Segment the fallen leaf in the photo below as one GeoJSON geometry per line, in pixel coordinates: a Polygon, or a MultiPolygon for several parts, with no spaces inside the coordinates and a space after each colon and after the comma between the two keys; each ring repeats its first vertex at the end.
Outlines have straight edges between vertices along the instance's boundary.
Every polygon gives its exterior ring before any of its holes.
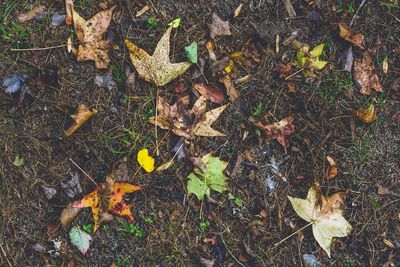
{"type": "Polygon", "coordinates": [[[134,218],[131,213],[130,208],[123,199],[123,196],[127,193],[135,192],[136,191],[141,190],[141,187],[133,185],[128,183],[122,182],[115,182],[111,177],[107,177],[106,182],[102,183],[99,187],[79,201],[73,203],[71,207],[78,208],[82,208],[91,207],[94,221],[94,226],[93,233],[97,230],[101,222],[101,218],[108,218],[102,214],[106,213],[111,212],[118,216],[122,217],[129,221],[133,222],[134,218]]]}
{"type": "Polygon", "coordinates": [[[197,64],[198,59],[197,46],[197,42],[192,42],[189,46],[185,47],[185,49],[186,55],[190,63],[197,64]]]}
{"type": "Polygon", "coordinates": [[[90,246],[90,242],[92,239],[92,237],[86,233],[87,232],[81,230],[79,226],[76,226],[72,227],[69,233],[70,241],[71,239],[72,244],[76,246],[83,255],[85,255],[87,252],[90,246]]]}
{"type": "Polygon", "coordinates": [[[382,64],[382,68],[385,75],[388,73],[389,68],[388,61],[388,57],[386,56],[383,61],[382,64]]]}
{"type": "Polygon", "coordinates": [[[217,36],[231,35],[229,24],[229,21],[223,21],[216,13],[212,13],[212,22],[210,26],[210,37],[213,39],[217,36]]]}
{"type": "Polygon", "coordinates": [[[348,41],[353,44],[362,49],[364,49],[363,45],[362,44],[364,40],[364,35],[360,33],[355,33],[351,28],[347,27],[343,21],[342,21],[338,23],[338,24],[340,32],[339,33],[340,37],[348,41]]]}
{"type": "Polygon", "coordinates": [[[80,208],[72,207],[72,203],[70,203],[64,208],[60,216],[60,220],[62,228],[66,228],[76,217],[80,211],[82,209],[80,208]]]}
{"type": "Polygon", "coordinates": [[[57,194],[57,190],[55,188],[46,186],[44,185],[41,186],[41,187],[46,198],[46,199],[50,200],[51,199],[57,194]]]}
{"type": "Polygon", "coordinates": [[[72,5],[72,15],[75,31],[80,43],[77,50],[76,55],[78,61],[84,61],[91,60],[95,61],[96,68],[101,69],[107,68],[110,61],[108,54],[108,52],[111,46],[109,41],[103,39],[104,33],[108,30],[112,17],[113,10],[115,9],[115,6],[109,9],[101,11],[95,15],[89,20],[87,21],[78,14],[72,5]]]}
{"type": "Polygon", "coordinates": [[[206,98],[215,103],[217,103],[219,104],[223,102],[225,98],[225,97],[222,91],[217,87],[211,84],[201,83],[197,84],[195,84],[194,87],[198,92],[206,98]]]}
{"type": "Polygon", "coordinates": [[[295,129],[295,127],[293,124],[293,118],[294,117],[290,116],[286,118],[281,120],[281,121],[266,125],[261,124],[260,122],[256,122],[255,120],[251,118],[250,122],[251,121],[259,128],[265,131],[267,136],[267,140],[271,140],[276,139],[284,148],[286,154],[287,152],[289,137],[290,135],[294,133],[295,129]]]}
{"type": "Polygon", "coordinates": [[[241,12],[243,5],[243,3],[242,3],[235,9],[234,14],[234,16],[235,18],[239,16],[241,12]]]}
{"type": "Polygon", "coordinates": [[[48,241],[52,240],[58,233],[60,229],[61,224],[59,223],[50,223],[48,224],[47,225],[47,231],[48,241]]]}
{"type": "Polygon", "coordinates": [[[395,248],[396,248],[394,244],[390,241],[387,239],[383,239],[384,244],[390,248],[394,249],[395,248]]]}
{"type": "Polygon", "coordinates": [[[356,81],[361,93],[365,95],[371,95],[373,89],[378,92],[382,92],[383,90],[382,84],[381,84],[375,67],[370,53],[367,51],[365,51],[362,59],[355,59],[353,66],[353,76],[355,81],[356,81]]]}
{"type": "Polygon", "coordinates": [[[210,196],[211,189],[215,191],[220,193],[224,191],[228,190],[226,182],[227,178],[223,172],[229,163],[222,161],[217,157],[213,157],[210,153],[201,158],[201,166],[196,166],[193,171],[188,177],[189,181],[188,180],[187,188],[188,192],[195,194],[199,200],[203,199],[205,195],[210,196]]]}
{"type": "Polygon", "coordinates": [[[378,186],[377,194],[378,193],[380,195],[391,195],[395,196],[400,197],[400,194],[395,192],[391,189],[387,187],[378,186]]]}
{"type": "Polygon", "coordinates": [[[17,167],[19,167],[23,166],[25,161],[24,160],[22,157],[18,156],[16,156],[15,159],[12,164],[17,167]]]}
{"type": "Polygon", "coordinates": [[[76,111],[74,115],[70,115],[74,121],[73,125],[68,129],[64,131],[64,132],[66,136],[70,136],[77,130],[92,116],[98,112],[94,109],[90,110],[87,106],[83,104],[79,104],[76,111]]]}
{"type": "Polygon", "coordinates": [[[167,101],[160,97],[158,98],[157,105],[158,114],[157,118],[154,116],[149,119],[150,123],[154,124],[163,129],[170,129],[175,134],[189,139],[195,136],[226,136],[210,127],[215,122],[226,107],[226,105],[217,108],[206,112],[206,105],[207,99],[202,96],[197,99],[190,111],[187,107],[188,106],[183,103],[189,100],[189,96],[186,96],[179,99],[174,105],[170,106],[167,101]]]}
{"type": "Polygon", "coordinates": [[[73,0],[65,0],[66,10],[66,23],[67,25],[71,25],[73,22],[72,14],[73,0]]]}
{"type": "MultiPolygon", "coordinates": [[[[117,89],[117,85],[114,81],[111,72],[107,72],[101,75],[96,75],[94,82],[97,86],[104,88],[106,88],[110,91],[117,89]]],[[[128,78],[127,79],[128,81],[128,78]]]]}
{"type": "Polygon", "coordinates": [[[321,267],[321,264],[315,256],[311,254],[303,254],[302,257],[305,267],[321,267]]]}
{"type": "Polygon", "coordinates": [[[148,151],[149,150],[145,148],[141,150],[140,150],[137,155],[137,160],[141,167],[145,169],[146,172],[151,172],[153,171],[155,167],[154,166],[155,162],[154,158],[149,155],[148,151]]]}
{"type": "Polygon", "coordinates": [[[306,199],[295,198],[288,195],[288,197],[296,213],[304,220],[308,222],[312,222],[312,229],[314,237],[321,247],[325,250],[329,258],[331,255],[332,237],[343,237],[348,235],[352,231],[352,227],[348,221],[342,216],[343,210],[341,207],[347,192],[340,192],[327,196],[323,196],[320,192],[319,184],[316,184],[310,188],[306,199]]]}
{"type": "Polygon", "coordinates": [[[366,123],[372,123],[377,117],[377,111],[378,111],[373,104],[372,102],[367,108],[363,109],[359,109],[359,110],[355,112],[355,115],[361,120],[366,123]]]}
{"type": "Polygon", "coordinates": [[[3,84],[4,92],[8,94],[11,94],[19,92],[24,84],[28,77],[29,76],[25,75],[15,74],[3,80],[3,84]]]}
{"type": "Polygon", "coordinates": [[[326,158],[330,166],[336,166],[336,161],[330,156],[326,156],[326,158]]]}
{"type": "Polygon", "coordinates": [[[167,169],[174,164],[174,161],[168,161],[164,163],[157,167],[156,171],[159,172],[163,171],[167,169]]]}
{"type": "Polygon", "coordinates": [[[34,19],[38,20],[43,19],[46,13],[44,12],[45,8],[44,6],[40,5],[35,5],[30,11],[18,15],[17,20],[22,23],[30,20],[34,19]]]}
{"type": "Polygon", "coordinates": [[[209,41],[206,43],[206,47],[207,49],[209,54],[210,60],[214,62],[218,60],[217,59],[215,53],[213,49],[213,45],[212,45],[211,41],[209,41]]]}
{"type": "Polygon", "coordinates": [[[187,69],[192,65],[189,62],[171,63],[169,58],[170,46],[170,35],[172,30],[172,26],[170,26],[159,41],[152,56],[151,56],[144,50],[140,48],[127,39],[124,40],[130,54],[130,58],[140,77],[147,81],[155,84],[158,86],[162,86],[170,82],[187,71],[187,69]]]}
{"type": "Polygon", "coordinates": [[[75,173],[69,180],[65,182],[61,182],[61,187],[69,198],[73,198],[79,194],[82,193],[82,189],[80,184],[79,177],[77,173],[75,173]]]}
{"type": "Polygon", "coordinates": [[[327,169],[327,170],[324,174],[324,179],[329,180],[330,180],[337,176],[337,174],[338,170],[336,166],[332,166],[327,169]]]}
{"type": "MultiPolygon", "coordinates": [[[[68,53],[71,53],[72,51],[76,51],[74,50],[73,45],[72,36],[70,36],[67,40],[67,49],[68,53]]],[[[73,53],[76,54],[75,52],[73,53]]]]}
{"type": "Polygon", "coordinates": [[[312,49],[310,52],[309,48],[310,49],[308,45],[303,45],[297,53],[295,61],[296,66],[301,69],[305,69],[303,71],[305,77],[310,77],[315,76],[314,71],[323,69],[328,62],[320,60],[319,57],[323,54],[324,44],[320,44],[312,49]]]}
{"type": "Polygon", "coordinates": [[[345,58],[344,70],[350,72],[352,71],[352,68],[354,60],[352,49],[352,46],[351,46],[346,50],[345,54],[345,58]]]}
{"type": "Polygon", "coordinates": [[[178,28],[180,26],[181,20],[182,19],[178,18],[174,20],[170,23],[168,25],[173,28],[178,28]]]}
{"type": "Polygon", "coordinates": [[[150,9],[148,5],[144,5],[136,14],[135,16],[138,17],[142,16],[142,15],[150,9]]]}
{"type": "Polygon", "coordinates": [[[278,70],[279,78],[286,78],[288,77],[290,72],[291,72],[293,65],[291,62],[289,62],[286,64],[280,63],[278,66],[278,70]]]}
{"type": "Polygon", "coordinates": [[[236,102],[238,99],[240,95],[239,91],[237,91],[234,85],[234,84],[231,79],[228,75],[226,75],[221,78],[221,79],[225,86],[226,90],[228,96],[230,101],[232,102],[236,102]]]}

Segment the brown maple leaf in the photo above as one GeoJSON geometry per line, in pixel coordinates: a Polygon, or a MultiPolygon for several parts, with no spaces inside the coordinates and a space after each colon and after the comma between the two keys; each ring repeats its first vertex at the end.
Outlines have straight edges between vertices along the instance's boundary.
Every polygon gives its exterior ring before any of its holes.
{"type": "Polygon", "coordinates": [[[293,124],[294,117],[290,116],[277,122],[266,125],[261,124],[263,123],[257,122],[251,118],[250,122],[251,121],[259,128],[265,131],[267,140],[271,140],[276,139],[284,148],[286,154],[287,152],[289,137],[290,135],[294,133],[295,129],[295,127],[293,124]]]}
{"type": "Polygon", "coordinates": [[[365,95],[371,95],[373,89],[378,92],[383,92],[383,87],[380,81],[370,53],[367,51],[365,51],[362,59],[358,59],[354,60],[353,69],[353,75],[354,79],[360,87],[360,92],[365,95]]]}
{"type": "Polygon", "coordinates": [[[360,48],[364,48],[362,44],[364,40],[364,35],[360,33],[355,33],[351,28],[347,27],[343,21],[340,21],[338,24],[340,32],[339,33],[340,37],[341,37],[346,40],[360,48]]]}
{"type": "Polygon", "coordinates": [[[90,110],[87,106],[83,104],[79,104],[76,111],[74,115],[70,115],[74,121],[74,122],[71,126],[71,127],[64,131],[64,132],[66,136],[70,136],[76,131],[92,116],[97,113],[97,110],[95,109],[90,110]]]}

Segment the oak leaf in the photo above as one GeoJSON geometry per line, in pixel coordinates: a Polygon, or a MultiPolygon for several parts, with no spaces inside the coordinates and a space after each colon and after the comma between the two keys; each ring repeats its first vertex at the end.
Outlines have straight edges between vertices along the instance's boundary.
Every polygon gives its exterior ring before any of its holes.
{"type": "Polygon", "coordinates": [[[351,28],[347,27],[343,21],[342,21],[338,23],[338,24],[340,32],[339,33],[340,37],[348,41],[358,47],[362,49],[364,48],[362,44],[364,40],[364,35],[360,33],[355,33],[351,28]]]}
{"type": "Polygon", "coordinates": [[[170,82],[187,71],[187,70],[192,64],[188,62],[172,63],[169,58],[170,46],[170,35],[173,27],[170,26],[159,41],[154,51],[153,55],[150,56],[146,51],[137,46],[129,40],[125,38],[125,43],[130,54],[130,58],[139,75],[145,80],[153,83],[158,86],[162,86],[170,82]]]}
{"type": "Polygon", "coordinates": [[[166,100],[161,97],[158,98],[157,105],[157,109],[158,113],[157,117],[151,117],[149,121],[163,129],[170,129],[175,134],[182,137],[191,138],[195,136],[207,136],[209,137],[224,136],[226,135],[213,129],[211,126],[218,118],[225,109],[226,105],[214,109],[206,112],[206,105],[207,99],[201,95],[190,110],[186,107],[190,97],[186,96],[178,100],[174,105],[170,106],[166,100]]]}
{"type": "Polygon", "coordinates": [[[72,17],[76,34],[78,38],[81,43],[75,53],[78,61],[84,61],[91,60],[95,61],[96,68],[101,69],[107,68],[110,61],[108,54],[108,52],[111,46],[109,41],[103,39],[103,35],[107,30],[111,21],[112,17],[113,10],[115,9],[115,6],[109,9],[104,10],[94,15],[91,19],[87,21],[83,18],[75,11],[74,6],[72,6],[72,17]]]}
{"type": "Polygon", "coordinates": [[[342,215],[343,212],[342,205],[347,192],[340,192],[327,196],[323,196],[320,192],[319,184],[316,184],[310,188],[306,199],[295,198],[290,196],[288,196],[294,210],[303,220],[312,223],[312,229],[314,237],[321,247],[325,250],[329,257],[332,255],[330,251],[333,237],[344,237],[351,233],[352,227],[348,221],[342,215]]]}
{"type": "Polygon", "coordinates": [[[370,53],[367,51],[365,51],[362,59],[358,59],[354,60],[353,69],[353,75],[354,79],[357,83],[356,84],[360,88],[360,92],[365,95],[371,95],[373,89],[378,92],[383,92],[383,87],[380,81],[370,53]]]}
{"type": "Polygon", "coordinates": [[[115,182],[114,179],[109,176],[104,183],[103,183],[97,188],[92,192],[87,195],[79,201],[73,203],[72,207],[77,208],[82,208],[91,207],[94,221],[94,227],[93,231],[95,232],[99,227],[101,222],[105,220],[110,218],[109,212],[124,218],[129,221],[133,222],[134,218],[131,212],[130,208],[123,199],[123,196],[127,193],[135,192],[136,191],[141,190],[141,187],[133,185],[128,183],[122,182],[115,182]]]}
{"type": "Polygon", "coordinates": [[[77,109],[74,115],[70,115],[74,121],[74,122],[71,126],[71,127],[64,131],[64,132],[66,136],[70,136],[83,125],[83,123],[87,121],[90,117],[97,113],[97,110],[94,109],[90,110],[86,105],[82,104],[78,105],[77,109]]]}

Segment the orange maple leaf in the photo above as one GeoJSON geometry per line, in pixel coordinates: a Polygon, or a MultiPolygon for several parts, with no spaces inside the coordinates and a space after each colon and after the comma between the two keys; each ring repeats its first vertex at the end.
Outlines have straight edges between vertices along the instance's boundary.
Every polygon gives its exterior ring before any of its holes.
{"type": "Polygon", "coordinates": [[[122,217],[129,221],[133,222],[134,218],[131,212],[129,205],[123,200],[123,196],[127,193],[129,193],[140,190],[143,188],[128,183],[122,182],[115,182],[111,179],[107,179],[105,183],[102,183],[99,187],[79,201],[75,202],[72,206],[76,208],[80,208],[91,207],[94,220],[94,233],[98,228],[102,220],[102,214],[107,214],[107,212],[111,212],[118,216],[122,217]]]}

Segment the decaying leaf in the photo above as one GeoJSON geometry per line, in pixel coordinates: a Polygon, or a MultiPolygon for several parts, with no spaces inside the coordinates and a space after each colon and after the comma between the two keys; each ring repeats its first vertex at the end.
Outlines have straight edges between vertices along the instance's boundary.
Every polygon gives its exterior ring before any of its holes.
{"type": "Polygon", "coordinates": [[[236,90],[236,89],[233,82],[229,76],[227,75],[226,75],[221,78],[221,79],[225,86],[227,95],[228,95],[230,101],[232,102],[236,102],[238,99],[240,95],[240,92],[236,90]]]}
{"type": "Polygon", "coordinates": [[[362,59],[358,59],[354,60],[353,69],[353,76],[357,86],[360,88],[360,92],[365,95],[371,95],[372,91],[374,90],[378,92],[382,92],[383,88],[378,76],[377,71],[374,65],[371,55],[368,51],[365,51],[362,59]]]}
{"type": "Polygon", "coordinates": [[[70,203],[64,208],[60,216],[60,219],[62,228],[64,228],[70,224],[75,218],[79,212],[80,212],[81,208],[72,207],[72,203],[70,203]]]}
{"type": "Polygon", "coordinates": [[[267,140],[271,140],[276,139],[284,148],[286,154],[287,152],[289,137],[290,135],[294,133],[295,129],[295,127],[293,124],[294,117],[290,116],[286,118],[274,123],[266,125],[261,124],[260,122],[256,122],[255,120],[251,118],[251,121],[259,128],[265,131],[267,136],[267,140]]]}
{"type": "Polygon", "coordinates": [[[335,166],[330,166],[324,174],[324,179],[329,180],[330,180],[337,176],[338,170],[339,169],[335,166]]]}
{"type": "Polygon", "coordinates": [[[38,20],[44,18],[45,14],[44,9],[45,11],[45,7],[41,5],[36,5],[30,11],[18,15],[17,20],[22,23],[33,19],[37,19],[38,20]]]}
{"type": "Polygon", "coordinates": [[[167,101],[160,97],[158,99],[157,104],[158,116],[151,117],[149,121],[163,129],[170,129],[175,134],[182,137],[191,138],[195,136],[225,136],[224,134],[214,130],[211,126],[219,117],[226,107],[226,105],[217,108],[206,112],[206,105],[207,99],[201,95],[194,104],[191,110],[187,109],[187,104],[189,101],[189,97],[187,96],[178,100],[174,105],[170,106],[167,101]]]}
{"type": "Polygon", "coordinates": [[[211,84],[203,83],[198,83],[200,84],[195,84],[194,87],[200,94],[212,102],[220,104],[221,103],[225,100],[225,97],[222,91],[217,87],[211,84]]]}
{"type": "Polygon", "coordinates": [[[152,172],[154,169],[154,165],[155,161],[153,157],[150,156],[147,149],[145,148],[141,150],[140,150],[137,155],[137,160],[141,167],[147,172],[152,172]]]}
{"type": "Polygon", "coordinates": [[[87,21],[78,14],[72,5],[72,15],[75,31],[80,43],[76,52],[76,56],[78,61],[84,61],[91,60],[95,61],[96,68],[101,69],[107,68],[110,61],[108,54],[108,52],[111,46],[109,41],[103,39],[104,33],[108,30],[112,17],[113,10],[115,9],[115,6],[109,9],[101,11],[95,15],[89,20],[87,21]]]}
{"type": "Polygon", "coordinates": [[[344,55],[344,65],[343,69],[346,71],[351,72],[354,60],[352,49],[352,46],[350,46],[346,51],[344,55]]]}
{"type": "Polygon", "coordinates": [[[70,198],[74,198],[74,197],[82,192],[82,189],[80,184],[79,177],[77,173],[75,173],[68,181],[64,182],[63,181],[60,183],[61,187],[64,191],[66,195],[70,198]]]}
{"type": "Polygon", "coordinates": [[[347,27],[343,21],[342,21],[338,23],[340,32],[339,31],[340,37],[341,37],[346,40],[360,48],[364,48],[362,44],[363,44],[364,39],[364,35],[360,33],[355,33],[351,28],[347,27]]]}
{"type": "Polygon", "coordinates": [[[355,115],[361,120],[366,123],[372,123],[377,117],[377,111],[378,111],[373,104],[372,102],[368,107],[364,109],[362,108],[355,112],[355,115]]]}
{"type": "Polygon", "coordinates": [[[227,178],[223,172],[226,167],[227,167],[228,163],[220,160],[218,157],[214,157],[210,154],[207,154],[200,159],[198,166],[195,167],[193,171],[188,177],[189,180],[187,186],[187,190],[192,193],[196,195],[199,200],[203,199],[205,195],[210,196],[211,189],[220,193],[224,191],[228,190],[226,182],[227,178]]]}
{"type": "Polygon", "coordinates": [[[316,184],[310,188],[306,199],[295,198],[288,195],[288,197],[296,213],[304,220],[308,222],[312,222],[312,228],[314,237],[321,247],[325,250],[329,257],[331,256],[332,237],[343,237],[348,235],[352,231],[352,227],[348,221],[342,215],[343,212],[342,205],[347,192],[339,192],[329,196],[323,196],[320,192],[319,184],[316,184]]]}
{"type": "Polygon", "coordinates": [[[78,105],[77,109],[74,115],[70,115],[74,121],[74,122],[70,128],[64,131],[64,132],[66,136],[70,136],[77,130],[92,116],[98,112],[94,109],[90,110],[86,105],[82,104],[81,104],[79,105],[78,105]]]}
{"type": "Polygon", "coordinates": [[[123,199],[123,196],[127,193],[135,192],[136,191],[141,190],[141,187],[133,185],[128,183],[122,182],[115,182],[111,177],[107,177],[106,181],[97,188],[92,192],[79,201],[73,203],[71,207],[78,208],[82,208],[91,207],[94,221],[94,232],[97,230],[104,218],[110,218],[108,211],[116,215],[124,218],[129,221],[133,222],[134,218],[131,212],[130,208],[123,199]]]}
{"type": "Polygon", "coordinates": [[[90,242],[92,239],[92,237],[85,232],[86,231],[81,230],[79,226],[76,226],[72,227],[69,233],[69,236],[72,243],[73,244],[79,249],[84,256],[88,250],[90,246],[90,242]]]}
{"type": "Polygon", "coordinates": [[[71,25],[73,22],[72,16],[72,12],[73,0],[65,0],[66,12],[66,23],[67,25],[71,25]]]}
{"type": "Polygon", "coordinates": [[[140,48],[127,39],[124,40],[130,54],[130,58],[140,77],[147,81],[155,84],[158,86],[162,86],[170,82],[187,71],[187,70],[192,64],[188,62],[172,63],[169,58],[170,48],[170,35],[173,27],[171,25],[164,34],[158,43],[152,56],[151,56],[144,50],[140,48]]]}
{"type": "Polygon", "coordinates": [[[213,40],[216,36],[231,35],[229,24],[229,21],[223,21],[217,14],[213,13],[212,14],[212,22],[210,26],[210,36],[213,40]]]}

